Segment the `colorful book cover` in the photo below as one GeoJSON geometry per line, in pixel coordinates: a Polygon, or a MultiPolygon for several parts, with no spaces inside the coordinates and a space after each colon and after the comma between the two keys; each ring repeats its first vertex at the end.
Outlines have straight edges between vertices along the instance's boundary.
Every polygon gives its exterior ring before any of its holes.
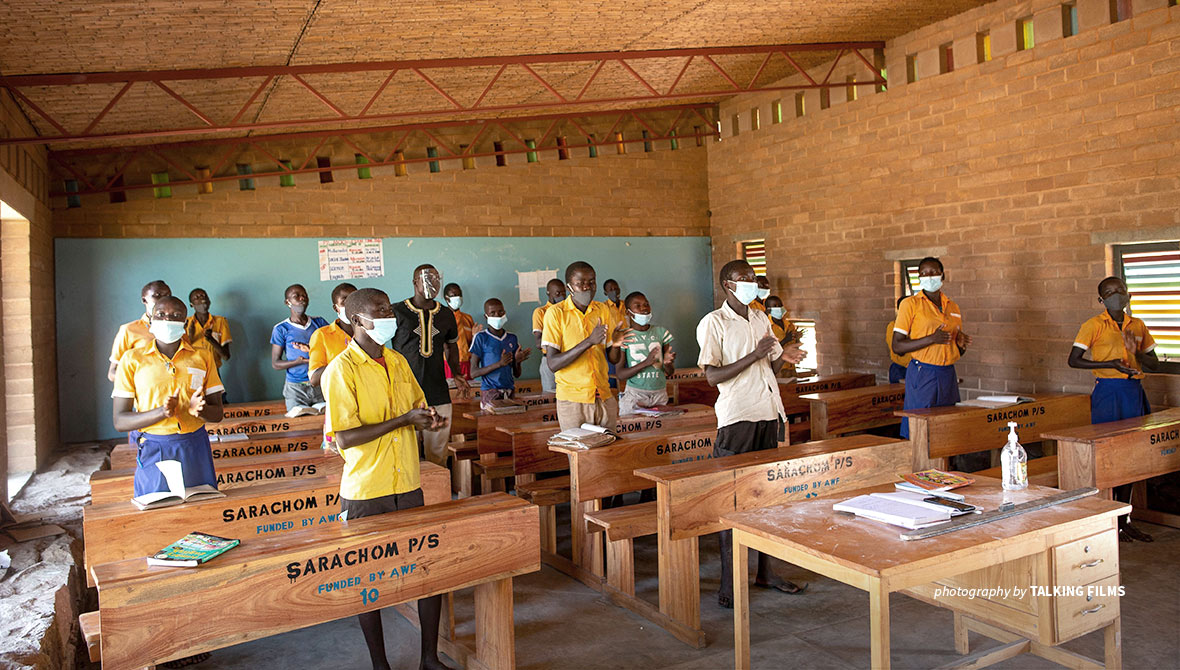
{"type": "Polygon", "coordinates": [[[200,532],[192,532],[179,540],[159,551],[147,559],[150,565],[181,567],[194,567],[204,563],[239,545],[240,540],[223,538],[200,532]]]}
{"type": "Polygon", "coordinates": [[[926,490],[949,490],[973,484],[976,480],[959,474],[955,474],[935,469],[930,469],[901,476],[905,481],[926,490]]]}

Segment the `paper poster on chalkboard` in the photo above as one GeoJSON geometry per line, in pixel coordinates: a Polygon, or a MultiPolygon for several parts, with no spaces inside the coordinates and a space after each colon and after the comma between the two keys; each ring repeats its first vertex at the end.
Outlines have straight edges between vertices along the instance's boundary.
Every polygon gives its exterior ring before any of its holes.
{"type": "Polygon", "coordinates": [[[534,303],[544,303],[546,299],[543,294],[548,281],[557,277],[557,271],[545,269],[525,272],[517,271],[519,295],[519,304],[534,303]]]}
{"type": "Polygon", "coordinates": [[[336,281],[350,279],[378,278],[384,276],[383,246],[380,238],[363,239],[319,240],[318,245],[318,255],[321,281],[336,281]]]}

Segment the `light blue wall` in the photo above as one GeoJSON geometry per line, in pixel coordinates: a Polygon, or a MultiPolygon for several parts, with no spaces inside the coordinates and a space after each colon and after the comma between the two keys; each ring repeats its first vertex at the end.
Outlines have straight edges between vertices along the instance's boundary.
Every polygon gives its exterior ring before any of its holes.
{"type": "MultiPolygon", "coordinates": [[[[208,290],[213,312],[228,317],[233,336],[232,359],[221,368],[230,400],[236,402],[280,397],[283,373],[270,369],[270,327],[287,316],[282,291],[291,283],[304,283],[311,297],[309,313],[331,320],[330,292],[336,282],[319,282],[316,239],[65,239],[56,240],[56,264],[58,368],[62,440],[69,442],[116,437],[111,420],[110,384],[106,378],[111,343],[119,325],[140,316],[139,290],[147,282],[162,277],[182,300],[194,286],[208,290]]],[[[691,365],[696,360],[695,324],[712,306],[711,252],[709,238],[569,238],[386,238],[384,244],[386,277],[371,282],[353,281],[359,286],[371,285],[389,292],[394,300],[411,294],[410,275],[414,266],[429,261],[443,272],[444,282],[457,281],[465,290],[464,310],[479,318],[485,298],[497,296],[507,302],[509,329],[531,343],[531,313],[536,304],[518,305],[516,272],[563,267],[579,258],[596,266],[600,286],[610,276],[620,280],[624,293],[640,289],[652,300],[657,322],[671,329],[679,344],[679,364],[691,365]]],[[[537,377],[537,355],[526,362],[524,377],[537,377]]]]}

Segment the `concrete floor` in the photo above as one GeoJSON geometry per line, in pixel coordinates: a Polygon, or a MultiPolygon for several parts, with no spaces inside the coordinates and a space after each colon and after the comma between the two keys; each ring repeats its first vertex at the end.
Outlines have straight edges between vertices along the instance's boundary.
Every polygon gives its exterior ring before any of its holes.
{"type": "MultiPolygon", "coordinates": [[[[719,571],[716,537],[701,540],[702,624],[709,638],[705,649],[691,649],[646,620],[611,604],[591,589],[548,567],[515,581],[516,662],[521,669],[645,669],[710,670],[733,667],[732,611],[719,609],[715,600],[719,571]]],[[[866,593],[779,562],[779,574],[794,581],[810,583],[804,595],[789,595],[755,589],[751,594],[752,663],[755,668],[855,669],[868,667],[869,626],[866,593]]],[[[1142,524],[1157,540],[1153,543],[1120,544],[1123,583],[1128,593],[1122,600],[1124,667],[1130,670],[1167,670],[1180,665],[1180,530],[1142,524]]],[[[233,669],[292,668],[315,670],[365,669],[371,667],[356,619],[342,620],[217,651],[209,661],[196,667],[233,669]]],[[[894,668],[931,668],[955,660],[951,613],[901,595],[891,598],[892,656],[894,668]]],[[[415,668],[418,660],[418,631],[390,608],[383,614],[389,659],[394,668],[415,668]]],[[[651,602],[657,602],[656,543],[654,537],[636,541],[636,589],[651,602]]],[[[470,642],[474,631],[471,590],[456,595],[457,636],[470,642]]],[[[1095,633],[1066,644],[1066,648],[1101,660],[1103,635],[1095,633]]],[[[1023,670],[1060,667],[1042,659],[1025,655],[992,667],[1023,670]]],[[[971,651],[999,644],[972,634],[971,651]]]]}

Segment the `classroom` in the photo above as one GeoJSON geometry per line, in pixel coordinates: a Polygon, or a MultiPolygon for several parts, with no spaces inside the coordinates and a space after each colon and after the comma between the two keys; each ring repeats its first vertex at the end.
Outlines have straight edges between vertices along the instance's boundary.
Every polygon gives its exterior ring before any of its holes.
{"type": "Polygon", "coordinates": [[[5,0],[0,14],[0,668],[80,670],[160,668],[453,669],[1045,668],[1180,669],[1180,157],[1180,8],[1176,0],[633,0],[565,1],[189,0],[159,2],[5,0]]]}

